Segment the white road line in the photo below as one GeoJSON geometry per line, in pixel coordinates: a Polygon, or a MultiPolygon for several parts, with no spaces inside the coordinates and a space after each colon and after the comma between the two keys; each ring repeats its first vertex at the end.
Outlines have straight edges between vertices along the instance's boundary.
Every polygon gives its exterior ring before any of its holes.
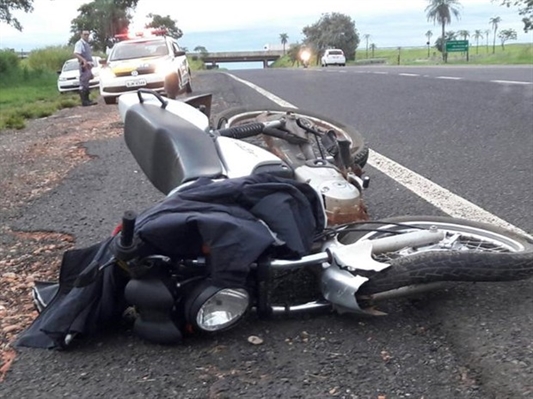
{"type": "MultiPolygon", "coordinates": [[[[528,236],[526,232],[519,228],[494,215],[469,201],[434,183],[422,176],[408,169],[394,161],[370,149],[370,153],[368,164],[385,174],[417,195],[450,216],[488,223],[528,236]]],[[[254,84],[239,78],[233,75],[227,74],[236,80],[254,89],[274,102],[281,106],[295,108],[297,107],[254,84]]]]}
{"type": "Polygon", "coordinates": [[[405,76],[416,77],[420,76],[419,74],[405,73],[399,73],[400,76],[405,76]]]}
{"type": "Polygon", "coordinates": [[[440,76],[436,77],[437,79],[454,80],[461,80],[464,78],[458,77],[443,76],[440,76]]]}
{"type": "Polygon", "coordinates": [[[371,73],[376,74],[387,75],[388,73],[389,72],[380,71],[375,71],[371,73]]]}
{"type": "Polygon", "coordinates": [[[533,82],[519,81],[498,80],[497,80],[492,80],[489,82],[495,83],[504,84],[508,84],[525,85],[532,85],[533,83],[533,82]]]}
{"type": "Polygon", "coordinates": [[[283,107],[296,108],[298,108],[297,107],[291,104],[258,86],[252,83],[245,80],[239,78],[233,75],[228,73],[227,75],[240,82],[250,87],[271,100],[272,101],[283,107]]]}
{"type": "Polygon", "coordinates": [[[493,224],[524,235],[528,235],[526,232],[485,210],[469,201],[434,183],[422,176],[408,169],[394,161],[370,149],[368,164],[372,166],[393,179],[411,191],[452,217],[463,218],[493,224]]]}

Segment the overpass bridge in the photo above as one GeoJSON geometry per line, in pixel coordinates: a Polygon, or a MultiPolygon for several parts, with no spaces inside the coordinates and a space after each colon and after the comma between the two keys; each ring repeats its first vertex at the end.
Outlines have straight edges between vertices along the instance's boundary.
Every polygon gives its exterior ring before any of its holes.
{"type": "Polygon", "coordinates": [[[210,63],[213,68],[220,63],[249,62],[263,62],[263,68],[268,68],[269,62],[273,62],[283,56],[283,51],[275,51],[271,50],[269,51],[247,51],[225,52],[194,53],[187,53],[187,56],[196,57],[203,60],[208,68],[210,63]]]}
{"type": "MultiPolygon", "coordinates": [[[[219,63],[252,62],[263,62],[263,68],[268,68],[268,64],[275,61],[284,55],[282,51],[274,50],[264,51],[247,51],[225,52],[216,52],[203,54],[198,52],[191,53],[187,53],[187,56],[201,58],[206,65],[211,64],[212,67],[216,67],[219,63]]],[[[27,58],[30,52],[25,52],[21,50],[18,54],[19,58],[27,58]]]]}

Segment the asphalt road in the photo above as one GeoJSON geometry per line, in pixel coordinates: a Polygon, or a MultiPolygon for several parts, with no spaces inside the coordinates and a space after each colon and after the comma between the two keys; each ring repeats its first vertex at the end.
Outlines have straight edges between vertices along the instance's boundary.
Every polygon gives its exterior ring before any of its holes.
{"type": "Polygon", "coordinates": [[[532,186],[533,160],[533,67],[473,67],[376,67],[316,68],[295,70],[239,71],[236,75],[265,89],[297,107],[323,113],[356,127],[365,137],[370,148],[528,232],[533,233],[533,190],[532,186]],[[460,80],[442,79],[443,76],[460,78],[460,80]],[[495,83],[500,81],[525,83],[495,83]]]}
{"type": "MultiPolygon", "coordinates": [[[[530,332],[533,325],[533,290],[529,281],[502,284],[464,284],[414,300],[398,300],[383,306],[390,316],[365,320],[347,315],[330,315],[262,321],[252,317],[237,329],[215,337],[198,337],[176,347],[161,347],[140,341],[126,327],[80,343],[68,352],[23,350],[0,388],[0,397],[27,398],[123,398],[218,398],[319,398],[334,397],[357,398],[510,398],[533,396],[533,345],[530,332]],[[261,336],[265,343],[256,347],[246,340],[251,335],[261,336]]],[[[504,85],[474,78],[462,81],[399,75],[398,70],[341,68],[333,72],[322,70],[239,71],[235,73],[301,108],[311,109],[355,125],[365,135],[371,148],[525,230],[533,232],[532,201],[532,88],[527,85],[504,85]]],[[[101,240],[126,208],[142,209],[161,197],[141,175],[121,140],[87,142],[87,150],[95,158],[78,168],[54,191],[34,202],[12,227],[36,230],[59,230],[74,234],[79,248],[101,240]]],[[[367,171],[373,182],[365,197],[373,218],[407,214],[443,214],[442,210],[416,195],[379,170],[369,167],[367,171]]],[[[222,73],[205,73],[195,78],[195,90],[212,92],[215,98],[214,111],[242,104],[268,106],[271,100],[222,73]]],[[[510,74],[505,79],[524,79],[510,74]]]]}

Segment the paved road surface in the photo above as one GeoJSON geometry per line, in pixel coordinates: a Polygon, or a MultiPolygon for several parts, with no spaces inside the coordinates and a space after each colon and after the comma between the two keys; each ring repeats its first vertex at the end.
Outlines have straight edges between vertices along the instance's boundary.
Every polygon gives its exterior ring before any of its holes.
{"type": "MultiPolygon", "coordinates": [[[[161,347],[139,341],[127,327],[80,343],[72,352],[23,350],[0,389],[0,397],[25,398],[148,398],[330,398],[479,398],[512,398],[533,396],[533,348],[530,331],[533,324],[533,290],[530,282],[486,285],[464,285],[415,300],[399,300],[383,306],[390,316],[370,319],[334,315],[261,321],[251,318],[236,330],[210,338],[199,337],[177,347],[161,347]],[[264,338],[264,344],[255,347],[246,341],[251,334],[264,338]]],[[[319,110],[355,124],[368,138],[371,148],[448,187],[531,233],[531,189],[526,176],[508,171],[516,166],[531,171],[524,163],[531,137],[529,113],[531,98],[516,91],[507,92],[500,86],[465,87],[457,82],[371,74],[335,74],[309,70],[238,72],[240,76],[299,106],[319,110]],[[457,117],[451,122],[439,120],[437,111],[444,104],[451,105],[457,117]],[[333,94],[341,92],[340,101],[333,101],[333,94]],[[469,147],[474,153],[465,160],[469,147]]],[[[101,240],[126,208],[141,209],[161,197],[141,175],[120,139],[87,142],[88,152],[96,158],[74,170],[63,184],[31,205],[11,226],[36,230],[63,230],[75,235],[79,247],[101,240]]],[[[366,197],[374,217],[407,214],[440,214],[444,213],[376,169],[368,167],[373,184],[366,197]]],[[[220,73],[205,73],[195,78],[195,90],[214,92],[214,110],[245,104],[268,106],[270,99],[220,73]]]]}

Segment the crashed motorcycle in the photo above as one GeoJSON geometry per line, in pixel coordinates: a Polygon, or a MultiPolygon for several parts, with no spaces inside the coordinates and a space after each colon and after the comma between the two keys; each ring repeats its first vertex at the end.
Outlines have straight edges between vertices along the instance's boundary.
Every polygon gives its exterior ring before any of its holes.
{"type": "Polygon", "coordinates": [[[174,344],[191,334],[219,332],[233,327],[252,310],[262,317],[326,310],[367,315],[383,314],[376,307],[379,301],[435,289],[450,281],[508,281],[529,278],[533,273],[533,239],[489,225],[450,217],[409,216],[369,221],[363,196],[370,182],[363,172],[369,152],[361,135],[351,127],[312,112],[289,108],[253,109],[236,107],[211,118],[211,96],[205,95],[174,101],[152,91],[142,90],[119,97],[119,111],[124,122],[124,137],[129,150],[148,179],[165,197],[161,202],[137,215],[135,211],[127,211],[112,236],[77,259],[76,272],[58,284],[37,285],[33,295],[43,318],[32,330],[48,331],[56,346],[67,346],[77,334],[86,334],[96,325],[128,310],[133,319],[133,330],[142,338],[155,343],[174,344]],[[293,294],[306,284],[314,285],[311,291],[316,297],[298,303],[294,295],[285,296],[274,293],[281,278],[290,282],[284,286],[293,294]],[[70,322],[57,327],[57,320],[74,313],[70,322]],[[291,276],[304,271],[309,279],[291,276]],[[101,311],[114,301],[113,310],[101,311]]]}

